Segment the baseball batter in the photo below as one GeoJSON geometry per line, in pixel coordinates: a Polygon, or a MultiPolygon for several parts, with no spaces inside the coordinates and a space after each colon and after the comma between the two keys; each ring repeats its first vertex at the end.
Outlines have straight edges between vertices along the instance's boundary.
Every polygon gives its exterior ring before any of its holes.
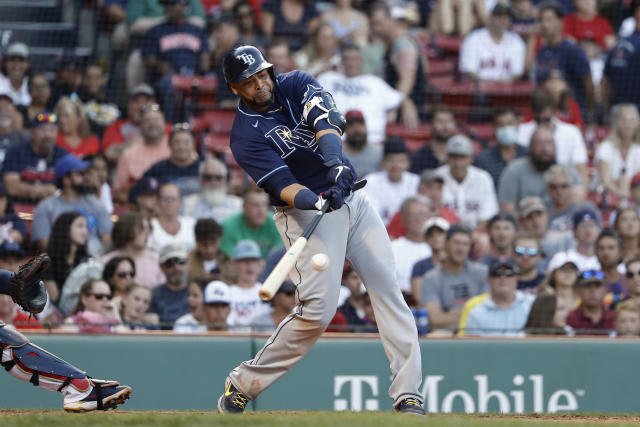
{"type": "Polygon", "coordinates": [[[387,233],[380,218],[372,207],[364,191],[352,192],[356,173],[341,151],[341,136],[345,123],[344,117],[336,108],[332,98],[311,75],[299,70],[275,76],[272,65],[265,60],[259,50],[252,46],[240,46],[227,53],[223,60],[225,78],[232,91],[241,98],[231,133],[231,149],[237,162],[269,195],[276,209],[275,220],[285,245],[290,247],[327,199],[332,212],[326,214],[310,238],[290,275],[297,287],[298,307],[283,320],[254,359],[242,363],[231,371],[225,383],[225,390],[218,402],[219,411],[225,413],[242,413],[248,401],[252,400],[291,369],[309,350],[330,322],[336,312],[344,258],[348,259],[362,279],[370,295],[385,352],[389,358],[393,377],[389,392],[395,411],[424,414],[419,388],[421,381],[421,356],[414,319],[402,296],[395,279],[394,259],[387,233]],[[330,259],[329,267],[323,271],[316,271],[309,260],[316,253],[326,253],[330,259]]]}

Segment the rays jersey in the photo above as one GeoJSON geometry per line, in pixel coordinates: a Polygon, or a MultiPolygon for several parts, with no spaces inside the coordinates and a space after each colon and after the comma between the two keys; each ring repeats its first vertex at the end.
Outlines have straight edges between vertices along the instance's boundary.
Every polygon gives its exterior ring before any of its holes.
{"type": "MultiPolygon", "coordinates": [[[[236,161],[262,189],[268,180],[275,179],[284,182],[285,186],[298,183],[307,187],[318,195],[332,186],[327,178],[329,169],[322,164],[324,160],[315,138],[315,131],[303,118],[304,104],[323,89],[320,85],[310,74],[299,70],[277,75],[274,87],[274,102],[266,112],[257,112],[240,102],[232,128],[230,147],[236,161]]],[[[276,206],[286,205],[277,194],[270,194],[271,202],[276,206]]],[[[343,155],[343,162],[353,169],[353,167],[343,155]]]]}

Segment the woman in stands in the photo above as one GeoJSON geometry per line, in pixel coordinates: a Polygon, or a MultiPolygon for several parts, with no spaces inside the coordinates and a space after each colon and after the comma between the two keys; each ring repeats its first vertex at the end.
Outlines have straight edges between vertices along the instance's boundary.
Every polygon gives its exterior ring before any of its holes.
{"type": "Polygon", "coordinates": [[[238,1],[233,8],[233,13],[237,19],[240,35],[242,45],[254,45],[262,50],[265,49],[269,41],[256,22],[253,8],[247,1],[238,1]]]}
{"type": "Polygon", "coordinates": [[[599,180],[606,190],[625,198],[629,196],[631,178],[640,171],[640,117],[637,107],[633,104],[619,104],[613,108],[612,130],[607,139],[598,146],[595,155],[595,161],[599,180]]]}
{"type": "Polygon", "coordinates": [[[130,330],[141,330],[158,329],[159,317],[154,313],[147,313],[151,300],[151,290],[145,286],[133,283],[127,288],[125,296],[122,302],[122,307],[120,311],[120,316],[123,324],[130,330]]]}
{"type": "Polygon", "coordinates": [[[134,260],[127,256],[116,256],[107,262],[103,271],[103,280],[109,284],[113,297],[114,301],[116,301],[118,307],[120,307],[120,302],[126,297],[128,288],[134,284],[134,278],[136,273],[134,260]]]}
{"type": "Polygon", "coordinates": [[[353,8],[352,4],[353,0],[335,0],[335,8],[323,14],[322,19],[328,23],[333,28],[335,36],[340,44],[349,45],[355,45],[362,47],[368,45],[369,28],[368,19],[365,14],[353,8]]]}
{"type": "Polygon", "coordinates": [[[629,260],[639,255],[640,255],[640,219],[637,208],[624,208],[617,211],[613,225],[614,229],[618,234],[622,240],[623,244],[623,260],[629,260]]]}
{"type": "Polygon", "coordinates": [[[569,305],[565,304],[561,301],[559,302],[556,295],[550,294],[548,295],[539,295],[533,302],[524,330],[527,334],[551,334],[564,333],[566,329],[566,318],[570,310],[569,305]]]}
{"type": "Polygon", "coordinates": [[[200,280],[191,280],[188,285],[188,295],[187,300],[190,310],[191,311],[175,320],[173,328],[173,332],[186,333],[206,332],[207,328],[204,307],[204,290],[209,282],[200,280]]]}
{"type": "Polygon", "coordinates": [[[138,213],[127,213],[122,215],[114,225],[112,232],[112,242],[115,249],[103,256],[101,260],[104,263],[117,256],[127,256],[134,260],[135,266],[135,274],[134,281],[150,288],[153,288],[165,282],[165,276],[160,269],[158,253],[147,247],[147,243],[150,233],[150,226],[148,220],[144,218],[138,213]]]}
{"type": "Polygon", "coordinates": [[[82,105],[78,102],[66,97],[62,97],[56,104],[54,111],[58,118],[58,135],[56,145],[81,158],[87,155],[96,153],[100,151],[100,140],[95,136],[90,134],[90,124],[82,105]]]}
{"type": "Polygon", "coordinates": [[[87,250],[87,245],[89,232],[86,218],[82,214],[75,212],[68,212],[59,216],[53,224],[47,252],[49,253],[52,260],[52,266],[45,272],[44,279],[50,299],[56,302],[67,277],[71,271],[88,257],[87,250]]]}
{"type": "Polygon", "coordinates": [[[108,284],[104,281],[100,279],[90,279],[81,286],[78,302],[73,314],[65,320],[63,329],[73,329],[83,333],[106,333],[118,330],[114,328],[122,323],[117,309],[112,299],[111,291],[108,284]],[[72,325],[76,327],[68,327],[72,325]]]}
{"type": "Polygon", "coordinates": [[[538,295],[555,295],[557,299],[557,306],[566,307],[565,316],[571,310],[578,307],[580,299],[575,291],[575,285],[577,281],[579,272],[577,267],[572,261],[568,261],[563,264],[552,269],[547,282],[539,287],[538,295]]]}
{"type": "Polygon", "coordinates": [[[340,64],[340,57],[338,53],[338,41],[331,25],[322,22],[312,33],[308,44],[302,49],[294,55],[294,62],[296,67],[316,76],[325,71],[336,70],[340,64]]]}
{"type": "Polygon", "coordinates": [[[317,24],[317,17],[318,13],[314,1],[302,0],[268,0],[261,4],[262,12],[262,28],[265,34],[272,40],[274,37],[283,38],[289,42],[289,46],[292,52],[300,49],[307,41],[307,34],[313,31],[317,24]]]}

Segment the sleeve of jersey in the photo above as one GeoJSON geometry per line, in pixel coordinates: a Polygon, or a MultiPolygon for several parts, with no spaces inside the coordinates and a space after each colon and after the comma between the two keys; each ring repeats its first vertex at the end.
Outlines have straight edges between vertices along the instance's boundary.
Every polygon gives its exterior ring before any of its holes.
{"type": "Polygon", "coordinates": [[[279,199],[279,190],[289,185],[297,182],[287,165],[268,143],[251,141],[243,141],[241,149],[232,144],[231,148],[235,159],[244,171],[255,181],[257,185],[264,189],[277,199],[279,199]]]}

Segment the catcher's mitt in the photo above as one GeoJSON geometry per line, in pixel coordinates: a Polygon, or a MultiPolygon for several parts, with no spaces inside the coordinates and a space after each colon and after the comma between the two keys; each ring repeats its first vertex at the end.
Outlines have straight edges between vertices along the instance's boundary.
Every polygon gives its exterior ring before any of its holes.
{"type": "Polygon", "coordinates": [[[26,263],[20,266],[19,271],[12,278],[11,296],[14,302],[20,306],[23,310],[33,314],[40,313],[45,307],[47,300],[47,293],[45,285],[40,279],[43,273],[48,269],[51,264],[51,259],[46,253],[32,258],[26,263]]]}

